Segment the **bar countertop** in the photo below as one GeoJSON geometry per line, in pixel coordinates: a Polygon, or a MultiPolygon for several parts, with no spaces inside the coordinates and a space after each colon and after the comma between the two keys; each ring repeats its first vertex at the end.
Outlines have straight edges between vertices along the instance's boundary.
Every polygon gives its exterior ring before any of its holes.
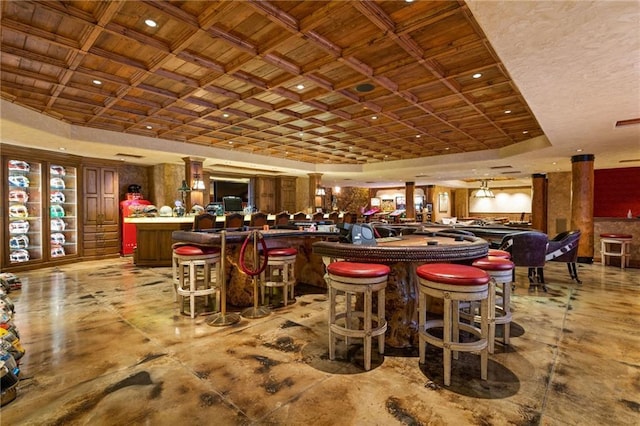
{"type": "Polygon", "coordinates": [[[194,219],[194,216],[185,216],[181,217],[128,217],[124,218],[124,223],[141,224],[151,224],[174,223],[193,223],[194,219]]]}

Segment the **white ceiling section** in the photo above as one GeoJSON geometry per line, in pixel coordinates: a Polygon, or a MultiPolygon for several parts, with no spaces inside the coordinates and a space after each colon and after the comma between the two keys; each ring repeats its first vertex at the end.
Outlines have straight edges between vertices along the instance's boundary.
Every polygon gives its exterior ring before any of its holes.
{"type": "Polygon", "coordinates": [[[246,169],[271,170],[275,173],[305,176],[310,173],[323,173],[322,182],[326,185],[378,187],[399,186],[410,180],[418,185],[437,184],[459,187],[474,187],[478,185],[467,180],[508,177],[514,180],[501,182],[499,186],[515,186],[529,183],[531,174],[571,170],[571,156],[582,153],[595,155],[595,169],[630,167],[640,167],[640,124],[615,128],[616,121],[640,119],[640,1],[465,1],[468,7],[528,104],[546,135],[496,150],[358,165],[301,163],[281,158],[275,158],[122,133],[118,133],[70,125],[2,100],[0,104],[0,140],[5,143],[55,150],[64,145],[71,154],[113,159],[120,152],[143,156],[139,161],[128,158],[124,161],[141,164],[171,163],[183,164],[181,157],[192,155],[206,158],[205,167],[215,173],[232,171],[236,168],[246,169]]]}

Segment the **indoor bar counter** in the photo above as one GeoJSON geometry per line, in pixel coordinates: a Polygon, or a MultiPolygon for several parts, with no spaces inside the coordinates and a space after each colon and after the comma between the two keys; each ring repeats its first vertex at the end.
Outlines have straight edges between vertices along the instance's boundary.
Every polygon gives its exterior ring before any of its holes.
{"type": "Polygon", "coordinates": [[[388,326],[385,341],[386,346],[397,348],[418,347],[418,283],[415,268],[425,263],[437,262],[450,263],[470,263],[475,259],[486,256],[489,249],[489,242],[474,236],[448,234],[444,232],[417,232],[397,238],[378,240],[375,245],[358,245],[326,241],[313,243],[313,253],[323,256],[326,260],[341,259],[357,262],[382,263],[389,265],[391,271],[386,289],[385,312],[388,326]]]}
{"type": "Polygon", "coordinates": [[[386,289],[385,314],[388,324],[385,342],[386,346],[397,348],[418,347],[417,325],[418,321],[418,285],[415,271],[417,267],[425,263],[445,262],[464,263],[470,264],[473,260],[487,255],[489,246],[486,240],[473,236],[449,234],[445,232],[418,232],[395,238],[378,239],[375,245],[357,245],[346,243],[324,241],[313,243],[313,252],[328,260],[341,259],[357,262],[382,263],[390,265],[391,271],[386,289]]]}
{"type": "MultiPolygon", "coordinates": [[[[160,216],[150,217],[126,217],[123,219],[124,223],[136,225],[136,248],[134,252],[133,261],[135,265],[156,267],[163,266],[171,266],[172,252],[171,248],[172,242],[172,232],[180,230],[188,231],[193,228],[194,219],[194,215],[188,215],[181,217],[164,217],[160,216]]],[[[216,217],[215,228],[219,230],[225,228],[225,215],[220,215],[216,217]]],[[[271,225],[275,223],[276,215],[270,213],[267,217],[267,222],[271,225]]],[[[245,226],[250,225],[251,215],[246,214],[243,221],[245,226]]],[[[294,215],[290,215],[290,220],[294,221],[294,215]]],[[[309,217],[303,221],[309,221],[309,217]]]]}
{"type": "Polygon", "coordinates": [[[136,225],[136,248],[134,249],[133,260],[134,264],[138,266],[171,266],[172,256],[172,232],[178,230],[189,230],[193,228],[194,216],[185,216],[183,217],[130,217],[124,218],[124,223],[128,223],[136,225]]]}
{"type": "MultiPolygon", "coordinates": [[[[269,229],[260,232],[268,249],[279,247],[292,247],[297,249],[297,257],[295,267],[296,282],[326,289],[324,278],[325,270],[322,257],[313,253],[312,245],[315,241],[338,240],[339,234],[335,232],[313,231],[294,229],[269,229]]],[[[252,278],[244,272],[240,266],[240,257],[241,247],[246,238],[251,235],[251,231],[226,231],[225,235],[226,255],[225,262],[226,268],[225,272],[227,293],[227,302],[236,307],[247,307],[253,305],[253,289],[252,278]]],[[[203,246],[220,247],[222,242],[222,234],[219,230],[203,231],[191,231],[179,230],[172,233],[172,239],[174,243],[188,243],[203,246]]],[[[252,256],[245,254],[245,261],[252,256]]]]}

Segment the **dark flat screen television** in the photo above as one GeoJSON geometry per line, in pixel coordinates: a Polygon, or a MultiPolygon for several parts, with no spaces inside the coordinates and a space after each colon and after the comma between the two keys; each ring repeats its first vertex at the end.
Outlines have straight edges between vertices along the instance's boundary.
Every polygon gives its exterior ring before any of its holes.
{"type": "Polygon", "coordinates": [[[227,196],[229,197],[223,197],[223,207],[225,212],[243,212],[242,199],[239,197],[227,196]]]}

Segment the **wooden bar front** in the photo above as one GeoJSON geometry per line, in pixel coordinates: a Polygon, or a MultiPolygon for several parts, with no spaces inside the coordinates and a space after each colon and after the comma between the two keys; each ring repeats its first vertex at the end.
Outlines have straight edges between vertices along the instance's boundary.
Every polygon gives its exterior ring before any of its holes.
{"type": "MultiPolygon", "coordinates": [[[[358,262],[388,264],[391,269],[386,290],[385,311],[388,326],[385,342],[387,346],[397,348],[418,347],[418,281],[415,271],[417,267],[425,263],[470,263],[475,259],[487,256],[489,243],[485,240],[474,236],[449,235],[443,233],[418,232],[410,235],[403,236],[402,240],[380,243],[374,246],[365,246],[331,242],[318,242],[312,245],[315,253],[331,260],[343,259],[358,262]]],[[[429,310],[438,310],[436,306],[432,306],[429,310]]]]}
{"type": "MultiPolygon", "coordinates": [[[[268,248],[281,247],[291,247],[296,248],[298,252],[295,267],[296,282],[326,289],[326,284],[324,280],[325,269],[321,256],[313,254],[312,243],[320,241],[338,239],[338,234],[331,232],[313,232],[296,230],[273,229],[265,231],[261,231],[268,248]]],[[[225,272],[227,291],[227,302],[236,307],[247,307],[253,305],[253,287],[252,278],[241,270],[240,263],[240,256],[241,246],[245,239],[250,235],[250,231],[226,232],[226,243],[225,272]]],[[[220,232],[174,231],[172,237],[174,243],[189,243],[206,246],[214,246],[219,247],[221,243],[221,236],[220,232]]]]}

